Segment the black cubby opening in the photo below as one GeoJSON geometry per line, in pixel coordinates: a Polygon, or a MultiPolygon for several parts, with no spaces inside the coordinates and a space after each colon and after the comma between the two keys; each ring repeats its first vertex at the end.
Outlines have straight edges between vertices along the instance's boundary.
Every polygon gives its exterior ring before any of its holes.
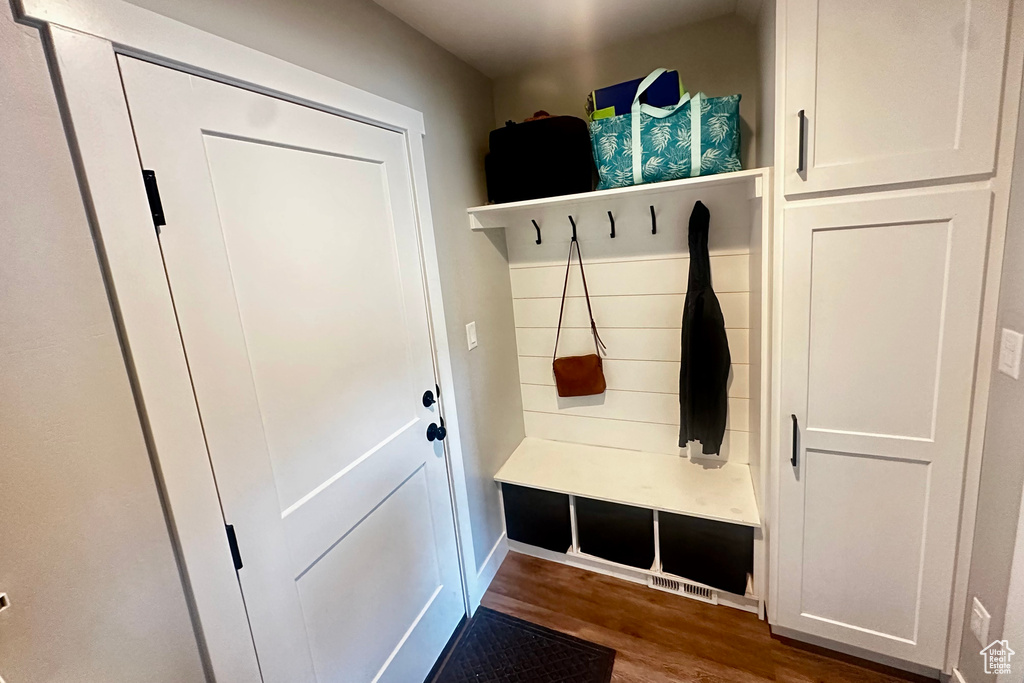
{"type": "Polygon", "coordinates": [[[754,528],[730,523],[660,512],[659,517],[660,554],[663,571],[737,595],[745,595],[748,573],[753,573],[753,546],[754,528]]]}
{"type": "Polygon", "coordinates": [[[624,565],[647,570],[652,568],[655,553],[653,517],[653,510],[576,497],[575,502],[578,544],[581,552],[624,565]]]}
{"type": "Polygon", "coordinates": [[[530,545],[561,553],[567,552],[572,544],[572,538],[569,497],[563,494],[509,484],[501,484],[507,535],[509,539],[530,545]]]}

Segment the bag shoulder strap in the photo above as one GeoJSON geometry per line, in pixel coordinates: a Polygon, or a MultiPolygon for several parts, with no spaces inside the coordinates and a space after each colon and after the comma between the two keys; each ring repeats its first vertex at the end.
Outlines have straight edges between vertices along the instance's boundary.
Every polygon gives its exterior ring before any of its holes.
{"type": "Polygon", "coordinates": [[[553,362],[557,357],[557,349],[563,317],[565,300],[569,275],[574,246],[580,264],[581,274],[592,333],[595,341],[595,349],[599,357],[606,352],[606,347],[600,337],[593,316],[581,253],[578,242],[575,236],[571,240],[561,301],[556,339],[553,354],[553,362]]]}

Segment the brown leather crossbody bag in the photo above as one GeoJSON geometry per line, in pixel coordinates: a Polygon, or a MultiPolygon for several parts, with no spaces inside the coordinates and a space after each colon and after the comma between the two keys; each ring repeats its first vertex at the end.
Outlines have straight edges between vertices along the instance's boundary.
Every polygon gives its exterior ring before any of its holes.
{"type": "Polygon", "coordinates": [[[570,397],[602,394],[606,388],[601,355],[606,348],[599,336],[593,316],[579,244],[575,236],[571,239],[561,303],[553,359],[553,372],[559,397],[570,397]],[[591,328],[595,343],[595,354],[557,358],[557,349],[564,308],[571,262],[574,248],[578,257],[591,328]]]}

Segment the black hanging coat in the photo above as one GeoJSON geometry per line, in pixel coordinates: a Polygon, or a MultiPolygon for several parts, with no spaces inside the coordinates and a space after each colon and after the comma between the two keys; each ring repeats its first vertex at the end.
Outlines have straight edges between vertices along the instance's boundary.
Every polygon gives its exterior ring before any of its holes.
{"type": "Polygon", "coordinates": [[[712,288],[708,243],[710,212],[699,200],[690,215],[688,236],[689,254],[689,276],[682,321],[680,383],[680,425],[679,446],[685,448],[688,441],[697,440],[701,441],[703,454],[718,454],[724,436],[727,412],[727,385],[731,362],[723,315],[719,302],[712,288]]]}

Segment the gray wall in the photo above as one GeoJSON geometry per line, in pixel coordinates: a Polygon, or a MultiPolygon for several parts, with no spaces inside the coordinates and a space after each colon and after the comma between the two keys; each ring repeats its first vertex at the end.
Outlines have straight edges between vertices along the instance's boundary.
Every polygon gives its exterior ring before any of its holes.
{"type": "Polygon", "coordinates": [[[425,114],[425,151],[432,211],[440,260],[443,296],[451,344],[472,517],[474,551],[478,563],[485,559],[502,531],[497,491],[491,477],[524,437],[509,276],[503,237],[470,233],[465,208],[485,202],[483,159],[493,115],[491,81],[369,0],[132,0],[135,4],[417,109],[425,114]],[[471,352],[466,349],[465,325],[474,319],[477,323],[479,347],[471,352]]]}
{"type": "MultiPolygon", "coordinates": [[[[1024,116],[1018,122],[1014,167],[1018,170],[1011,183],[1006,241],[1002,269],[996,327],[996,351],[990,390],[977,515],[970,573],[967,611],[963,618],[963,637],[958,668],[969,683],[994,680],[993,676],[984,674],[981,647],[970,630],[971,598],[978,597],[991,615],[989,641],[1000,638],[1002,633],[1024,476],[1024,378],[1016,380],[997,371],[999,339],[1002,327],[1024,332],[1024,180],[1019,169],[1024,169],[1024,116]]],[[[1020,653],[1024,643],[1010,643],[1020,653]]],[[[1014,661],[1014,669],[1018,672],[1021,665],[1014,661]]]]}
{"type": "Polygon", "coordinates": [[[773,166],[775,162],[775,109],[776,99],[775,95],[776,85],[776,0],[764,0],[761,5],[757,26],[759,63],[757,114],[755,128],[757,132],[755,162],[760,167],[773,166]]]}
{"type": "Polygon", "coordinates": [[[0,615],[0,675],[9,683],[96,683],[201,681],[203,671],[153,474],[37,30],[13,24],[6,2],[0,10],[0,254],[5,255],[0,272],[0,591],[8,592],[12,606],[0,615]]]}
{"type": "Polygon", "coordinates": [[[597,51],[576,54],[536,64],[515,74],[496,79],[494,85],[494,121],[501,126],[507,120],[521,121],[539,110],[545,110],[554,115],[571,115],[585,118],[586,96],[594,89],[645,76],[658,66],[678,70],[687,92],[695,93],[701,91],[712,97],[741,93],[742,145],[741,155],[745,168],[754,166],[760,83],[757,27],[738,16],[728,15],[610,46],[597,51]]]}

